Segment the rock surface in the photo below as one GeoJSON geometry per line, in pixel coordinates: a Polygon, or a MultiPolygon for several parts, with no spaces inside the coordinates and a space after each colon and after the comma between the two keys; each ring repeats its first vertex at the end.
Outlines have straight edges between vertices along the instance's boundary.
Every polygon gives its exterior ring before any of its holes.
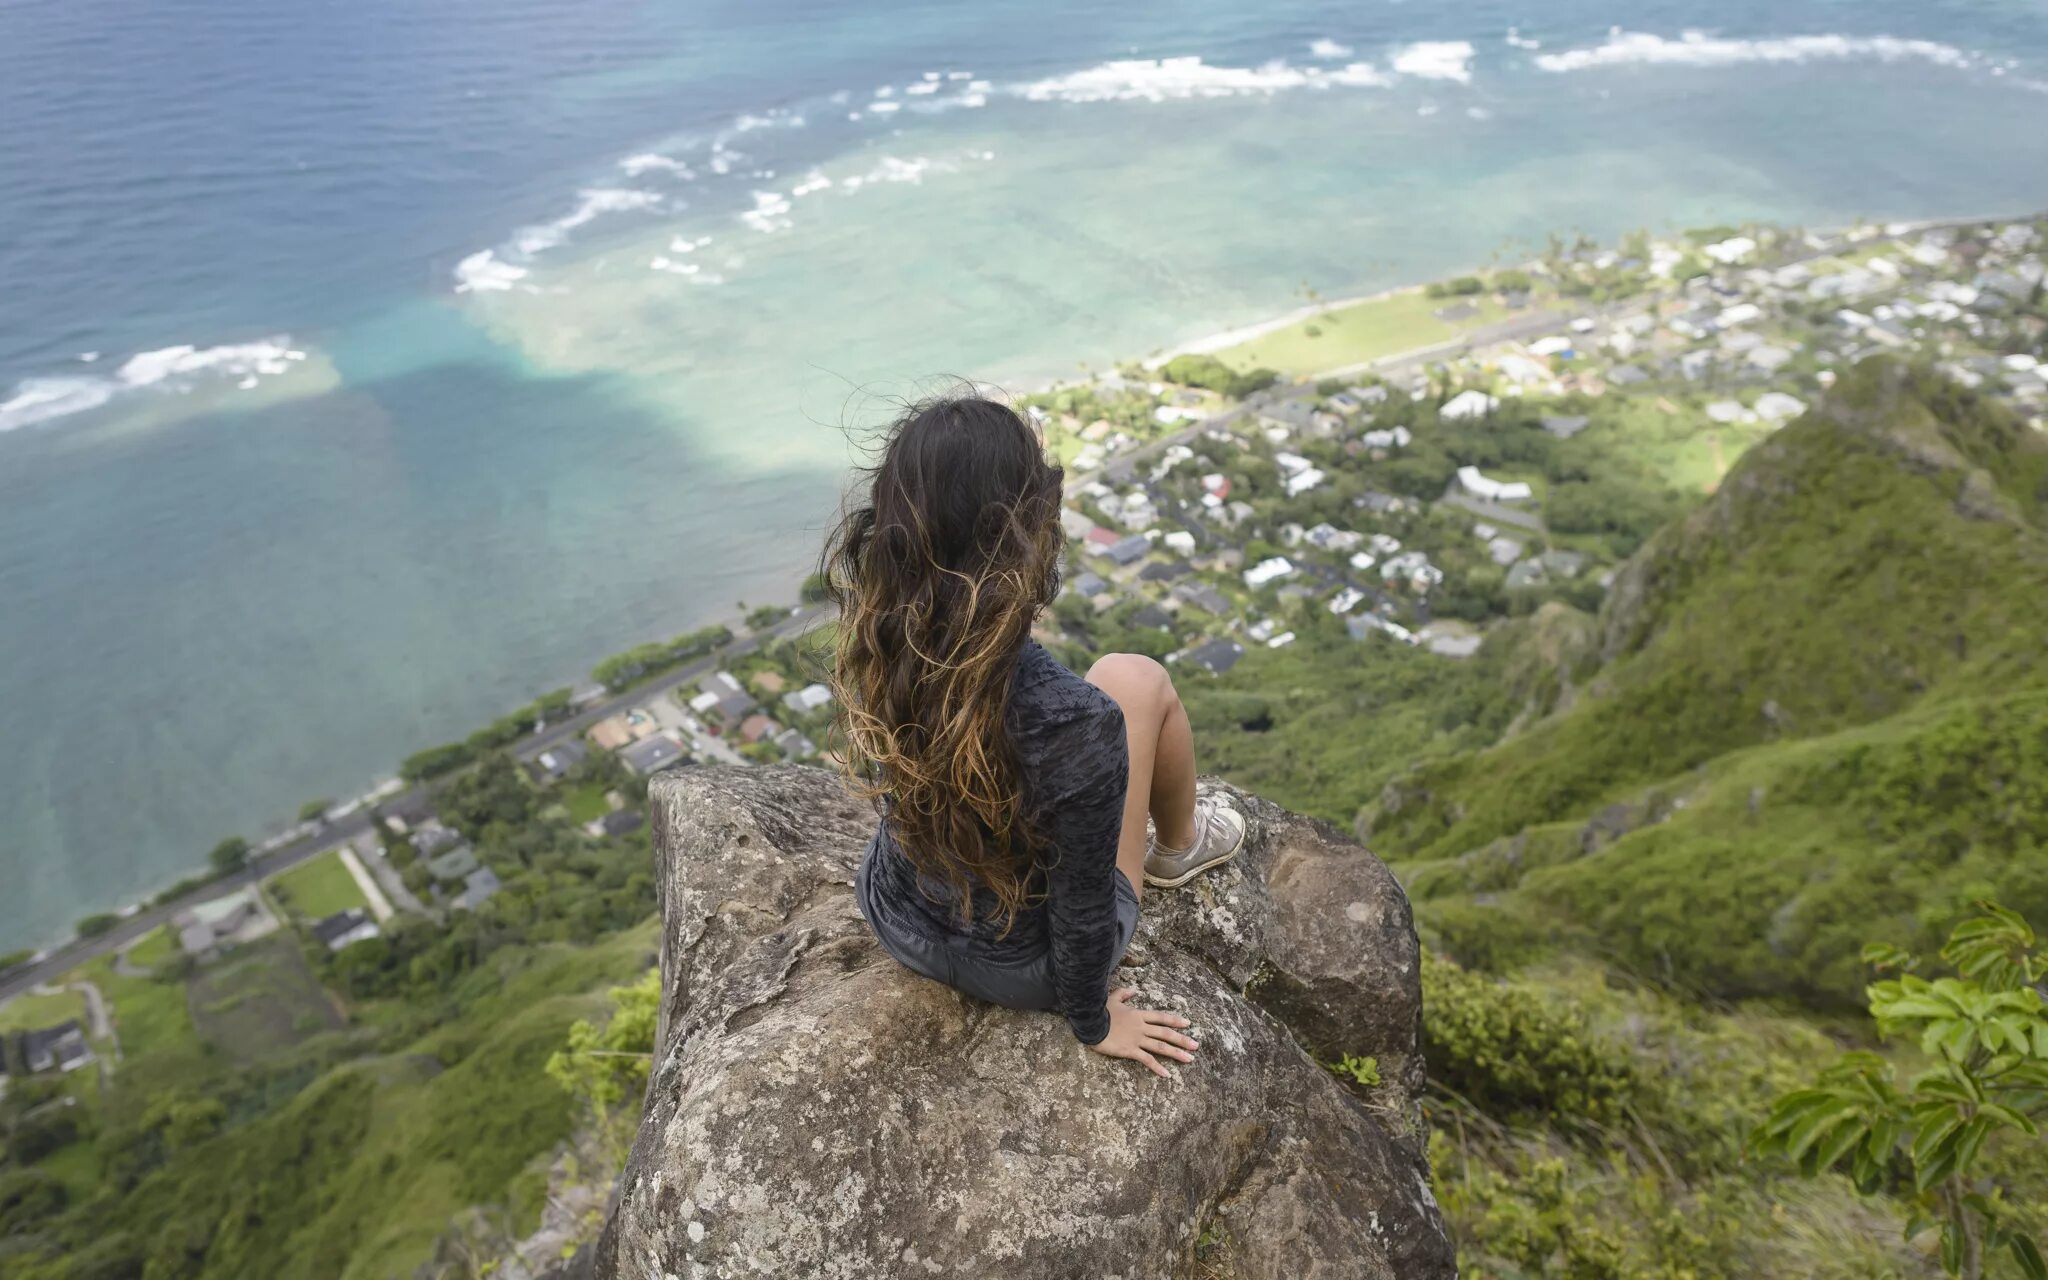
{"type": "Polygon", "coordinates": [[[693,768],[660,776],[652,789],[662,898],[664,1009],[642,1122],[593,1271],[617,1280],[959,1276],[1105,1280],[1453,1277],[1455,1257],[1428,1186],[1415,1103],[1422,1081],[1418,947],[1405,895],[1380,862],[1330,829],[1244,795],[1249,847],[1232,865],[1179,890],[1147,892],[1133,966],[1120,971],[1145,1002],[1190,1016],[1204,1049],[1169,1081],[1083,1050],[1058,1017],[989,1007],[901,969],[871,940],[849,886],[874,818],[827,773],[788,768],[693,768]],[[1378,1057],[1383,1084],[1355,1092],[1316,1063],[1348,1053],[1378,1057]]]}

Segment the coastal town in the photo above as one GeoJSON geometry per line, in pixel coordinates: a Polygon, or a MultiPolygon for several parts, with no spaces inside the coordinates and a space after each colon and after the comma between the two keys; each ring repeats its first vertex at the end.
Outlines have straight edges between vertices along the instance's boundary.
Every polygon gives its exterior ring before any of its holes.
{"type": "MultiPolygon", "coordinates": [[[[1853,363],[1886,352],[1928,364],[1959,385],[2006,402],[2037,432],[2048,412],[2043,220],[1863,226],[1827,234],[1753,225],[1605,245],[1557,242],[1530,263],[1353,302],[1321,304],[1275,324],[1017,398],[1068,471],[1063,587],[1038,636],[1061,654],[1127,650],[1155,655],[1187,679],[1225,678],[1251,655],[1295,645],[1309,624],[1340,625],[1353,643],[1413,649],[1415,662],[1461,662],[1479,653],[1490,627],[1558,600],[1594,610],[1618,566],[1692,495],[1711,492],[1742,453],[1803,412],[1853,363]]],[[[302,1030],[337,1026],[341,1016],[321,993],[339,966],[367,967],[394,932],[439,930],[497,908],[533,870],[473,795],[450,807],[448,793],[495,760],[513,763],[491,781],[593,852],[646,861],[646,778],[693,760],[734,764],[829,760],[834,696],[821,676],[822,593],[807,583],[800,604],[754,609],[741,633],[725,626],[633,651],[464,742],[416,754],[397,777],[352,800],[309,804],[298,822],[253,845],[224,840],[204,874],[128,911],[90,918],[66,946],[0,961],[0,1081],[46,1075],[102,1083],[119,1068],[130,1016],[167,998],[208,1008],[269,1000],[302,1030]]]]}

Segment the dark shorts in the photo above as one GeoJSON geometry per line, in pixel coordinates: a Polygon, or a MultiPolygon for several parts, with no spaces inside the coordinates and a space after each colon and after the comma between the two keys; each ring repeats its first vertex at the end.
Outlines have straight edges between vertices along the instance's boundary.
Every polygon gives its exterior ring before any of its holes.
{"type": "MultiPolygon", "coordinates": [[[[913,972],[990,1003],[1021,1009],[1056,1010],[1049,949],[1013,963],[1000,963],[877,921],[870,896],[871,855],[863,858],[856,880],[857,901],[880,943],[891,956],[913,972]]],[[[1106,982],[1135,935],[1139,913],[1138,894],[1120,870],[1114,877],[1115,908],[1119,939],[1103,976],[1106,982]]]]}

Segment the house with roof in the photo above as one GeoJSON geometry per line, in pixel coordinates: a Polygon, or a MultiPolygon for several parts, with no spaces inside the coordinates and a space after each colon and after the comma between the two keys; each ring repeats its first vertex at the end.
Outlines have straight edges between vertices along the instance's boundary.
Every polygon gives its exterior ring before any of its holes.
{"type": "Polygon", "coordinates": [[[755,700],[729,672],[719,670],[708,675],[699,682],[700,693],[690,701],[690,708],[702,715],[711,716],[727,724],[736,723],[755,707],[755,700]]]}
{"type": "Polygon", "coordinates": [[[1170,582],[1185,576],[1192,571],[1192,566],[1188,560],[1176,559],[1169,561],[1154,561],[1145,565],[1138,573],[1138,579],[1143,582],[1170,582]]]}
{"type": "Polygon", "coordinates": [[[472,846],[465,842],[441,854],[427,860],[425,866],[432,879],[438,882],[453,883],[463,880],[476,870],[480,862],[472,846]]]}
{"type": "Polygon", "coordinates": [[[318,921],[310,928],[314,938],[332,951],[337,952],[355,943],[378,937],[382,933],[365,908],[349,908],[318,921]]]}
{"type": "Polygon", "coordinates": [[[618,809],[607,812],[587,825],[587,829],[592,835],[613,838],[624,836],[640,828],[644,823],[644,816],[640,811],[632,809],[618,809]]]}
{"type": "Polygon", "coordinates": [[[1130,626],[1140,628],[1171,629],[1174,623],[1173,617],[1157,604],[1148,603],[1133,612],[1128,620],[1130,626]]]}
{"type": "Polygon", "coordinates": [[[606,751],[616,751],[632,743],[636,739],[632,727],[623,714],[615,714],[596,723],[587,732],[587,740],[596,748],[606,751]]]}
{"type": "Polygon", "coordinates": [[[402,835],[434,818],[434,810],[431,797],[422,792],[401,796],[381,809],[381,816],[394,825],[402,835]]]}
{"type": "Polygon", "coordinates": [[[78,1019],[71,1019],[51,1027],[23,1032],[20,1039],[23,1063],[30,1074],[38,1074],[54,1070],[67,1073],[93,1063],[96,1059],[78,1019]]]}
{"type": "Polygon", "coordinates": [[[1486,476],[1475,466],[1465,465],[1457,470],[1457,483],[1466,493],[1485,502],[1511,503],[1529,500],[1534,495],[1531,486],[1524,482],[1497,481],[1486,476]]]}
{"type": "Polygon", "coordinates": [[[1417,642],[1414,634],[1406,628],[1374,612],[1368,611],[1347,617],[1346,623],[1347,633],[1355,640],[1363,640],[1376,633],[1385,635],[1402,643],[1413,645],[1417,642]]]}
{"type": "Polygon", "coordinates": [[[1289,559],[1283,556],[1276,556],[1265,560],[1243,572],[1243,578],[1247,586],[1255,590],[1294,574],[1295,568],[1289,559]]]}
{"type": "Polygon", "coordinates": [[[1290,434],[1311,431],[1314,427],[1314,410],[1311,403],[1305,400],[1284,400],[1261,409],[1259,421],[1262,426],[1290,434]]]}
{"type": "Polygon", "coordinates": [[[1244,654],[1244,648],[1235,642],[1219,638],[1207,641],[1183,655],[1187,661],[1214,674],[1224,674],[1234,667],[1244,654]]]}
{"type": "Polygon", "coordinates": [[[1379,566],[1383,580],[1389,582],[1405,582],[1414,590],[1426,590],[1442,582],[1443,571],[1429,562],[1427,554],[1419,550],[1410,550],[1388,558],[1379,566]]]}
{"type": "Polygon", "coordinates": [[[1477,389],[1467,389],[1445,402],[1439,411],[1439,416],[1446,419],[1459,420],[1483,417],[1498,409],[1498,399],[1477,389]]]}
{"type": "Polygon", "coordinates": [[[637,775],[646,776],[676,763],[684,757],[681,745],[674,739],[666,735],[658,734],[630,745],[619,753],[620,760],[637,775]]]}
{"type": "Polygon", "coordinates": [[[750,744],[769,738],[782,731],[782,726],[765,714],[756,713],[743,720],[738,727],[737,734],[743,742],[750,744]]]}
{"type": "Polygon", "coordinates": [[[1284,492],[1291,498],[1319,487],[1327,477],[1320,468],[1310,467],[1287,477],[1283,484],[1284,492]]]}
{"type": "Polygon", "coordinates": [[[1623,364],[1606,371],[1606,380],[1610,385],[1619,386],[1636,385],[1648,380],[1649,375],[1642,369],[1634,365],[1623,364]]]}
{"type": "Polygon", "coordinates": [[[1575,578],[1584,571],[1590,559],[1585,553],[1563,548],[1553,548],[1544,552],[1537,558],[1546,574],[1565,579],[1575,578]]]}
{"type": "Polygon", "coordinates": [[[462,838],[460,832],[436,820],[430,820],[419,827],[410,835],[409,840],[418,856],[430,858],[438,853],[459,843],[462,838]]]}
{"type": "Polygon", "coordinates": [[[1102,551],[1103,556],[1119,567],[1134,563],[1149,553],[1151,548],[1150,540],[1141,534],[1132,534],[1120,540],[1102,551]]]}
{"type": "Polygon", "coordinates": [[[1559,439],[1568,440],[1585,430],[1591,419],[1586,415],[1546,415],[1539,421],[1546,432],[1559,439]]]}
{"type": "Polygon", "coordinates": [[[571,739],[542,751],[533,759],[529,770],[536,781],[548,781],[559,780],[588,758],[588,749],[579,741],[571,739]]]}
{"type": "Polygon", "coordinates": [[[1173,588],[1171,598],[1187,606],[1199,609],[1214,616],[1226,616],[1233,610],[1227,599],[1212,586],[1206,583],[1185,583],[1173,588]]]}
{"type": "Polygon", "coordinates": [[[818,749],[815,743],[797,729],[788,728],[771,738],[772,743],[783,755],[786,760],[801,760],[816,755],[818,749]]]}
{"type": "Polygon", "coordinates": [[[260,904],[255,889],[251,886],[230,894],[180,911],[173,916],[170,925],[177,935],[181,950],[192,957],[207,957],[224,947],[244,942],[271,931],[276,924],[260,904]]]}
{"type": "Polygon", "coordinates": [[[1304,541],[1316,548],[1338,553],[1348,552],[1360,544],[1364,539],[1362,535],[1353,531],[1338,529],[1327,522],[1321,522],[1306,531],[1303,536],[1304,541]]]}
{"type": "Polygon", "coordinates": [[[502,888],[502,881],[490,867],[478,867],[465,878],[463,889],[450,904],[452,909],[468,911],[475,910],[502,888]]]}
{"type": "Polygon", "coordinates": [[[801,689],[785,694],[782,700],[783,704],[793,712],[799,714],[805,714],[823,707],[831,702],[833,696],[829,687],[822,683],[814,682],[801,689]]]}
{"type": "Polygon", "coordinates": [[[1489,557],[1496,566],[1505,567],[1514,563],[1522,557],[1525,548],[1523,543],[1505,536],[1496,536],[1487,542],[1487,550],[1489,557]]]}

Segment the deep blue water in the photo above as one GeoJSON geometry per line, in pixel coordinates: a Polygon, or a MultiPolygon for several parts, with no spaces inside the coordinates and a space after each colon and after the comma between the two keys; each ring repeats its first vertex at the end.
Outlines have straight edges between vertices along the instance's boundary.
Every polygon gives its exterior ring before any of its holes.
{"type": "Polygon", "coordinates": [[[1615,231],[1757,216],[1812,222],[2034,209],[2048,200],[2048,14],[2017,2],[1420,4],[750,3],[14,0],[0,8],[0,872],[0,949],[62,935],[72,919],[172,880],[222,834],[259,831],[310,798],[359,790],[411,749],[456,735],[618,648],[787,592],[829,513],[846,449],[838,424],[931,374],[1040,377],[1229,327],[1290,306],[1304,280],[1329,294],[1422,279],[1559,230],[1615,231]],[[1200,68],[1117,68],[1115,60],[1187,57],[1200,68]]]}

